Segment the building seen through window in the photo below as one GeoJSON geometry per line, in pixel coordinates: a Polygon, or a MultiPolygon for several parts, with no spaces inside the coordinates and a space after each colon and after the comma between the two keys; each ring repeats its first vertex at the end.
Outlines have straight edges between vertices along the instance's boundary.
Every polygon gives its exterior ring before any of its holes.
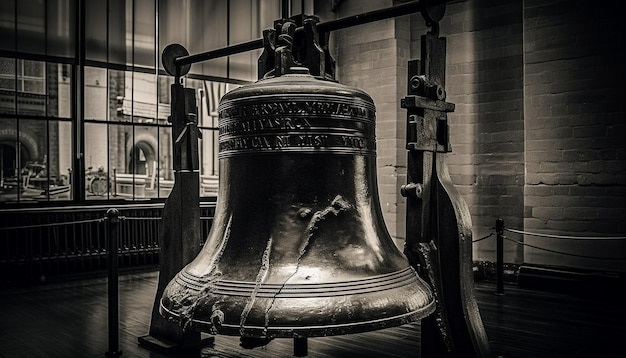
{"type": "MultiPolygon", "coordinates": [[[[80,0],[11,1],[0,9],[0,35],[5,40],[0,45],[0,205],[32,202],[167,198],[174,184],[170,114],[170,86],[174,79],[165,73],[160,62],[160,53],[169,43],[180,43],[193,54],[260,38],[262,29],[272,27],[273,21],[280,16],[280,1],[240,1],[110,0],[102,2],[80,0]],[[79,4],[85,9],[84,26],[78,13],[79,4]],[[206,23],[212,23],[211,31],[207,31],[206,23]]],[[[218,173],[217,154],[217,106],[222,95],[238,86],[255,80],[258,50],[193,65],[183,84],[195,90],[198,110],[198,125],[203,136],[199,143],[201,196],[216,196],[218,173]]]]}

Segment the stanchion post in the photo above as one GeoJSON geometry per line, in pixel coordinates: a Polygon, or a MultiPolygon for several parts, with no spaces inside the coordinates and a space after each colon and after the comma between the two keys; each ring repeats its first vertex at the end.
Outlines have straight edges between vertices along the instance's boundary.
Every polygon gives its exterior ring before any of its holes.
{"type": "Polygon", "coordinates": [[[294,352],[293,356],[296,357],[306,357],[308,354],[308,342],[307,337],[303,337],[297,336],[298,337],[294,337],[294,352]]]}
{"type": "Polygon", "coordinates": [[[503,273],[504,269],[503,256],[504,222],[502,218],[498,218],[496,221],[496,237],[497,235],[496,244],[496,256],[497,254],[496,263],[496,295],[504,295],[504,282],[503,273]]]}
{"type": "Polygon", "coordinates": [[[108,241],[107,246],[108,253],[107,257],[108,263],[108,322],[109,348],[105,355],[107,357],[118,357],[122,355],[122,351],[119,348],[119,319],[118,308],[119,304],[118,281],[118,246],[119,212],[116,208],[111,208],[106,211],[107,223],[107,237],[108,241]]]}

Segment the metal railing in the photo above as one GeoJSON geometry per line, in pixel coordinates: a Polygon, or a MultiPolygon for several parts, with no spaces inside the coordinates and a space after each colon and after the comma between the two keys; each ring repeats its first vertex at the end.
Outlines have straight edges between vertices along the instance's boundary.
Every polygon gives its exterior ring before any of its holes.
{"type": "MultiPolygon", "coordinates": [[[[0,287],[29,284],[86,275],[104,275],[107,269],[106,208],[93,208],[78,207],[54,210],[21,210],[2,214],[3,221],[0,225],[0,287]]],[[[118,246],[118,263],[121,270],[157,268],[159,261],[159,239],[163,206],[140,206],[120,207],[120,223],[117,228],[118,246]]],[[[214,212],[214,205],[201,206],[202,237],[206,237],[210,229],[214,212]]]]}

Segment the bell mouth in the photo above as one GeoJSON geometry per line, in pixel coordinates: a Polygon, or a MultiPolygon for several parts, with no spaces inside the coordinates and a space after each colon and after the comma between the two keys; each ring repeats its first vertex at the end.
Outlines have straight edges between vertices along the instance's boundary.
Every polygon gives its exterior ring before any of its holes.
{"type": "Polygon", "coordinates": [[[293,284],[261,284],[249,282],[222,280],[202,283],[202,279],[184,270],[174,279],[166,292],[160,303],[160,314],[179,322],[186,328],[219,334],[249,337],[289,338],[296,336],[305,337],[315,337],[356,333],[392,327],[412,322],[424,318],[435,311],[435,302],[429,287],[417,275],[413,268],[408,267],[398,271],[357,280],[329,283],[293,284]],[[186,292],[182,295],[178,294],[183,287],[186,292]],[[171,296],[167,292],[177,292],[171,296]]]}

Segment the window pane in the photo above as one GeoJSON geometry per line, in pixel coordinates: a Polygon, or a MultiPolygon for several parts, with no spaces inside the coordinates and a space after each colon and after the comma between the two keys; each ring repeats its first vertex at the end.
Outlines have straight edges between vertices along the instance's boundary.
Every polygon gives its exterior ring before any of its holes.
{"type": "Polygon", "coordinates": [[[202,138],[199,142],[201,185],[201,196],[211,196],[216,195],[217,187],[218,163],[217,157],[218,147],[218,131],[211,128],[217,128],[218,124],[218,114],[217,109],[222,96],[226,93],[228,87],[226,83],[220,82],[203,81],[198,100],[199,106],[199,127],[201,127],[202,138]]]}
{"type": "Polygon", "coordinates": [[[21,0],[17,2],[17,51],[40,54],[45,54],[45,2],[38,0],[21,0]]]}
{"type": "Polygon", "coordinates": [[[49,200],[66,200],[71,199],[70,180],[70,173],[72,170],[72,129],[70,121],[50,121],[49,125],[50,129],[50,147],[49,151],[50,155],[48,162],[49,162],[51,180],[49,188],[49,200]]]}
{"type": "Polygon", "coordinates": [[[312,14],[313,12],[313,5],[314,5],[312,0],[291,0],[290,3],[291,16],[297,15],[300,14],[312,14]]]}
{"type": "Polygon", "coordinates": [[[131,98],[132,94],[132,72],[109,70],[109,97],[109,121],[123,121],[130,122],[132,119],[132,102],[131,98]]]}
{"type": "Polygon", "coordinates": [[[132,198],[158,197],[159,167],[158,156],[159,128],[152,126],[137,126],[121,125],[110,125],[109,157],[113,171],[112,179],[114,188],[113,195],[121,197],[132,198]]]}
{"type": "Polygon", "coordinates": [[[0,49],[9,51],[13,51],[16,49],[15,38],[15,26],[16,28],[15,19],[15,1],[4,1],[2,5],[2,11],[0,11],[0,38],[2,38],[2,41],[0,41],[0,49]]]}
{"type": "Polygon", "coordinates": [[[107,61],[107,32],[106,34],[107,25],[106,21],[107,1],[84,1],[85,11],[85,54],[87,59],[101,61],[107,61]]]}
{"type": "Polygon", "coordinates": [[[131,56],[132,43],[130,34],[132,34],[132,0],[108,0],[109,6],[109,18],[108,31],[109,35],[108,44],[108,62],[113,63],[122,64],[131,63],[127,60],[127,56],[131,56]]]}
{"type": "MultiPolygon", "coordinates": [[[[258,5],[260,21],[259,28],[262,34],[263,29],[273,28],[274,21],[281,18],[281,0],[266,0],[262,1],[259,1],[258,5]]],[[[309,13],[310,14],[314,13],[311,10],[309,13]]]]}
{"type": "MultiPolygon", "coordinates": [[[[174,78],[168,75],[164,76],[158,75],[158,100],[159,104],[165,104],[169,105],[171,101],[171,97],[170,90],[171,86],[174,82],[174,78]]],[[[170,109],[167,106],[167,115],[169,116],[170,109]]],[[[158,110],[161,112],[161,109],[158,110]]]]}
{"type": "Polygon", "coordinates": [[[159,189],[159,197],[164,198],[168,197],[174,183],[173,160],[172,140],[171,127],[161,127],[159,130],[159,175],[158,187],[159,189]]]}
{"type": "Polygon", "coordinates": [[[67,57],[68,58],[74,57],[75,46],[74,35],[76,30],[75,17],[75,12],[76,0],[46,0],[47,12],[47,54],[55,56],[67,57]]]}
{"type": "MultiPolygon", "coordinates": [[[[49,63],[47,67],[48,69],[48,90],[48,116],[63,118],[70,118],[72,109],[71,90],[71,70],[70,65],[64,64],[49,63]]],[[[90,98],[86,98],[87,102],[89,102],[90,98]]]]}
{"type": "Polygon", "coordinates": [[[124,175],[128,173],[125,160],[126,154],[126,142],[132,139],[132,128],[129,126],[108,124],[109,147],[102,150],[108,150],[109,156],[110,173],[111,183],[111,193],[112,197],[123,196],[133,191],[126,190],[127,188],[124,180],[124,175]],[[117,178],[121,178],[120,183],[116,183],[117,178]]]}
{"type": "Polygon", "coordinates": [[[209,129],[201,129],[202,137],[199,144],[199,150],[201,154],[201,175],[218,175],[218,164],[217,156],[219,147],[218,146],[218,136],[219,134],[217,130],[209,129]]]}
{"type": "Polygon", "coordinates": [[[124,106],[124,113],[131,113],[132,110],[133,120],[136,123],[155,123],[157,114],[157,90],[156,75],[136,72],[135,73],[127,72],[127,82],[129,84],[128,77],[132,75],[132,87],[133,91],[131,96],[127,85],[125,89],[124,106]],[[128,110],[128,104],[130,104],[130,100],[132,100],[132,107],[128,110]]]}
{"type": "Polygon", "coordinates": [[[14,119],[0,119],[0,201],[17,201],[18,192],[21,187],[19,180],[19,171],[20,167],[18,159],[18,150],[19,146],[17,138],[17,121],[14,119]]]}
{"type": "Polygon", "coordinates": [[[129,198],[133,198],[133,177],[132,173],[129,169],[129,163],[130,151],[133,142],[133,130],[131,126],[125,125],[109,125],[109,148],[108,146],[109,159],[111,167],[112,195],[118,197],[129,198]]]}
{"type": "Polygon", "coordinates": [[[108,169],[108,148],[107,123],[85,123],[85,166],[87,169],[85,175],[85,195],[86,199],[107,199],[110,187],[108,169]]]}
{"type": "Polygon", "coordinates": [[[139,126],[135,126],[134,139],[131,147],[129,151],[130,155],[127,159],[129,162],[129,171],[134,174],[135,186],[135,198],[158,197],[158,190],[157,181],[159,177],[158,172],[158,129],[155,127],[139,126]]]}
{"type": "Polygon", "coordinates": [[[107,118],[107,69],[89,67],[85,67],[84,73],[85,79],[85,90],[84,94],[85,98],[84,102],[85,114],[84,113],[85,119],[97,120],[101,120],[105,121],[107,118]]]}
{"type": "Polygon", "coordinates": [[[111,100],[116,102],[115,112],[111,114],[111,120],[141,123],[156,123],[157,115],[164,124],[169,114],[169,108],[159,108],[160,113],[157,113],[157,92],[158,88],[157,81],[157,77],[155,74],[134,72],[116,72],[111,77],[110,86],[111,100]]]}
{"type": "Polygon", "coordinates": [[[20,201],[46,200],[46,189],[48,185],[49,176],[48,155],[48,129],[46,121],[36,120],[23,120],[19,120],[19,156],[21,183],[21,191],[20,201]]]}
{"type": "Polygon", "coordinates": [[[25,79],[24,82],[24,92],[35,93],[44,93],[44,82],[40,80],[35,80],[25,79]]]}
{"type": "MultiPolygon", "coordinates": [[[[193,26],[191,30],[194,35],[190,40],[189,44],[191,49],[191,53],[199,53],[225,47],[228,46],[227,21],[227,1],[222,1],[218,2],[214,1],[200,1],[197,5],[200,9],[191,13],[190,25],[193,26]],[[206,24],[210,24],[210,31],[205,30],[209,28],[206,24]]],[[[214,76],[225,77],[229,74],[227,69],[228,61],[227,56],[220,58],[196,64],[192,66],[191,72],[214,76]]]]}
{"type": "MultiPolygon", "coordinates": [[[[257,14],[252,12],[252,2],[249,0],[231,0],[229,33],[230,35],[230,44],[235,44],[260,38],[263,30],[259,28],[257,14]]],[[[261,51],[257,50],[229,56],[229,77],[231,78],[252,81],[256,81],[258,76],[257,73],[257,61],[261,51]]]]}
{"type": "Polygon", "coordinates": [[[198,90],[199,94],[198,103],[200,116],[199,117],[199,126],[210,127],[217,127],[218,106],[222,97],[229,89],[228,84],[223,82],[203,81],[201,83],[202,87],[198,90]]]}
{"type": "Polygon", "coordinates": [[[217,196],[218,174],[218,160],[217,156],[218,150],[218,130],[213,130],[201,129],[202,139],[199,144],[200,161],[201,165],[200,180],[200,196],[217,196]]]}
{"type": "Polygon", "coordinates": [[[16,105],[15,104],[16,73],[17,60],[12,58],[4,58],[0,57],[0,113],[9,114],[15,114],[16,105]]]}
{"type": "Polygon", "coordinates": [[[135,8],[134,11],[135,16],[134,29],[134,64],[154,68],[155,66],[155,8],[155,0],[135,0],[134,3],[135,8]]]}
{"type": "Polygon", "coordinates": [[[159,47],[161,51],[169,44],[174,43],[179,43],[188,48],[186,32],[187,34],[187,27],[184,25],[188,23],[186,10],[179,0],[159,0],[159,47]]]}
{"type": "Polygon", "coordinates": [[[32,115],[44,116],[46,112],[45,79],[45,63],[41,61],[17,60],[17,67],[18,74],[17,81],[18,97],[17,114],[32,115]]]}
{"type": "Polygon", "coordinates": [[[121,64],[126,64],[126,60],[127,52],[130,42],[127,45],[127,23],[132,25],[132,7],[126,5],[132,5],[132,0],[110,0],[106,1],[86,1],[86,27],[85,31],[86,41],[86,59],[121,64]],[[108,25],[107,22],[107,2],[108,4],[108,25]]]}
{"type": "MultiPolygon", "coordinates": [[[[215,1],[193,0],[182,3],[178,0],[159,0],[159,55],[166,46],[173,43],[178,43],[182,45],[192,54],[204,52],[228,46],[227,39],[227,1],[215,1]]],[[[227,58],[223,57],[214,60],[193,64],[191,68],[191,73],[227,77],[227,58]]]]}
{"type": "Polygon", "coordinates": [[[38,79],[43,79],[45,72],[45,68],[42,62],[37,61],[23,60],[23,74],[25,78],[29,78],[34,77],[38,79]]]}
{"type": "MultiPolygon", "coordinates": [[[[2,78],[14,78],[16,69],[16,59],[12,58],[0,58],[0,76],[2,76],[2,78]]],[[[15,88],[14,84],[13,86],[9,88],[11,89],[15,88]]]]}
{"type": "MultiPolygon", "coordinates": [[[[13,91],[15,88],[15,80],[14,76],[13,78],[7,76],[4,76],[0,77],[0,90],[8,90],[13,91]]],[[[14,106],[12,105],[8,107],[10,108],[14,108],[14,106]]],[[[7,104],[3,103],[3,107],[7,106],[5,105],[7,104]]]]}

